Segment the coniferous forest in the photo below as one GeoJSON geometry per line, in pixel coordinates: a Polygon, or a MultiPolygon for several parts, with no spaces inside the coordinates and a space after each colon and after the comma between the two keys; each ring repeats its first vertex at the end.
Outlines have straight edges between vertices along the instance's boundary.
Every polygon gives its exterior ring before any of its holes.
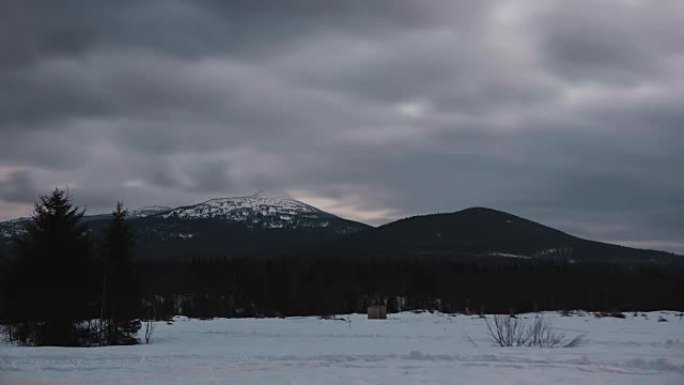
{"type": "Polygon", "coordinates": [[[579,261],[558,254],[550,258],[524,259],[493,255],[483,256],[474,252],[427,254],[400,252],[393,254],[363,253],[354,248],[325,248],[318,244],[314,248],[259,255],[190,255],[185,259],[136,258],[134,251],[136,235],[122,203],[117,204],[106,225],[102,236],[95,237],[83,221],[84,211],[74,206],[67,191],[55,190],[35,203],[35,212],[10,257],[3,260],[2,273],[1,321],[10,340],[23,344],[83,346],[137,343],[136,334],[145,319],[167,319],[175,315],[204,318],[219,317],[271,317],[301,315],[328,315],[366,311],[367,305],[386,304],[390,312],[419,309],[466,313],[498,313],[582,309],[592,311],[620,311],[666,309],[684,310],[684,262],[676,258],[666,262],[630,260],[621,263],[610,260],[579,261]]]}
{"type": "Polygon", "coordinates": [[[224,259],[196,259],[189,263],[161,264],[157,263],[143,264],[138,267],[145,282],[145,296],[153,302],[157,318],[180,313],[192,317],[327,315],[366,311],[368,305],[382,303],[388,305],[388,311],[420,309],[465,313],[499,313],[581,309],[593,311],[675,309],[684,309],[684,264],[665,266],[632,264],[623,266],[612,263],[588,263],[576,264],[559,261],[533,261],[461,256],[450,258],[351,258],[284,257],[224,259]]]}

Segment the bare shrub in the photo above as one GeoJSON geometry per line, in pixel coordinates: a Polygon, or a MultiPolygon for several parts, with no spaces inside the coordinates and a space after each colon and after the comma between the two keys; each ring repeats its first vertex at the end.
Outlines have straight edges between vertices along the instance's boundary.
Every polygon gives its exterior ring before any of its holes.
{"type": "Polygon", "coordinates": [[[513,317],[510,315],[493,315],[493,325],[488,318],[484,317],[490,335],[495,345],[503,347],[521,346],[522,344],[525,332],[523,322],[518,318],[513,317]]]}
{"type": "Polygon", "coordinates": [[[487,327],[492,341],[495,346],[506,347],[515,347],[522,346],[548,348],[553,347],[576,347],[584,341],[584,336],[580,335],[568,340],[564,334],[555,332],[548,322],[544,318],[541,314],[536,315],[531,321],[516,317],[512,315],[494,315],[491,323],[489,318],[485,318],[487,327]]]}
{"type": "Polygon", "coordinates": [[[153,320],[146,320],[144,324],[144,335],[145,343],[148,344],[150,343],[155,327],[155,324],[153,320]]]}

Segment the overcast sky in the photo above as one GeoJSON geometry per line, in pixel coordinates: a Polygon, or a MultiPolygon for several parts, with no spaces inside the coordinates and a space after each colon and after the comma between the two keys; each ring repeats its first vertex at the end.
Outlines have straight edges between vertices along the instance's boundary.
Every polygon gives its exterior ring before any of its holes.
{"type": "Polygon", "coordinates": [[[684,0],[517,1],[391,0],[199,1],[165,0],[57,1],[5,0],[0,7],[0,220],[31,214],[33,200],[56,186],[68,186],[77,203],[95,214],[111,210],[118,199],[130,206],[191,204],[211,198],[245,195],[260,190],[289,195],[339,215],[377,225],[406,216],[485,206],[504,210],[592,239],[684,252],[684,0]]]}

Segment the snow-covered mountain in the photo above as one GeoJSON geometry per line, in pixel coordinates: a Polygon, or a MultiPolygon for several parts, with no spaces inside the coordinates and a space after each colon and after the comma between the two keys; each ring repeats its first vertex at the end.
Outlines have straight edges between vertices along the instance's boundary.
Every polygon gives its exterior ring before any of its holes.
{"type": "Polygon", "coordinates": [[[242,223],[249,228],[272,229],[321,228],[327,228],[333,220],[339,222],[340,218],[304,203],[288,197],[274,197],[258,195],[244,197],[212,199],[199,204],[181,207],[158,214],[161,218],[170,219],[197,220],[202,219],[218,219],[226,221],[242,223]]]}
{"type": "MultiPolygon", "coordinates": [[[[180,258],[196,256],[216,256],[262,254],[297,248],[309,244],[313,244],[370,228],[364,224],[344,219],[289,197],[256,194],[251,196],[228,198],[216,198],[201,203],[173,208],[162,206],[150,206],[129,210],[129,220],[135,236],[134,244],[141,258],[180,258]]],[[[12,243],[22,231],[29,217],[0,223],[0,257],[9,252],[12,243]]],[[[83,221],[96,241],[102,237],[111,217],[108,213],[84,216],[83,221]]]]}

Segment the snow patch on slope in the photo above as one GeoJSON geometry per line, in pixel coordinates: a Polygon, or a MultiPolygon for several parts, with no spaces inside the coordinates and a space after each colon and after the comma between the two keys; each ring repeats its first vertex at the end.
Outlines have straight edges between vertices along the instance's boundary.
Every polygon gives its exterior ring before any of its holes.
{"type": "Polygon", "coordinates": [[[145,206],[134,210],[130,210],[128,214],[128,218],[141,218],[150,216],[165,212],[172,210],[172,208],[165,206],[151,205],[153,206],[145,206]]]}
{"type": "Polygon", "coordinates": [[[30,218],[23,217],[21,218],[14,219],[0,223],[0,238],[6,238],[11,239],[26,233],[26,225],[30,220],[30,218]]]}
{"type": "Polygon", "coordinates": [[[217,219],[242,223],[250,227],[281,229],[300,227],[321,228],[327,227],[334,216],[292,198],[279,196],[266,196],[258,194],[250,196],[231,198],[216,198],[196,205],[180,207],[158,215],[164,219],[173,218],[186,220],[205,219],[217,219]]]}
{"type": "Polygon", "coordinates": [[[497,252],[491,252],[493,253],[489,253],[490,256],[520,259],[531,259],[533,258],[527,255],[522,255],[509,253],[497,252]]]}

